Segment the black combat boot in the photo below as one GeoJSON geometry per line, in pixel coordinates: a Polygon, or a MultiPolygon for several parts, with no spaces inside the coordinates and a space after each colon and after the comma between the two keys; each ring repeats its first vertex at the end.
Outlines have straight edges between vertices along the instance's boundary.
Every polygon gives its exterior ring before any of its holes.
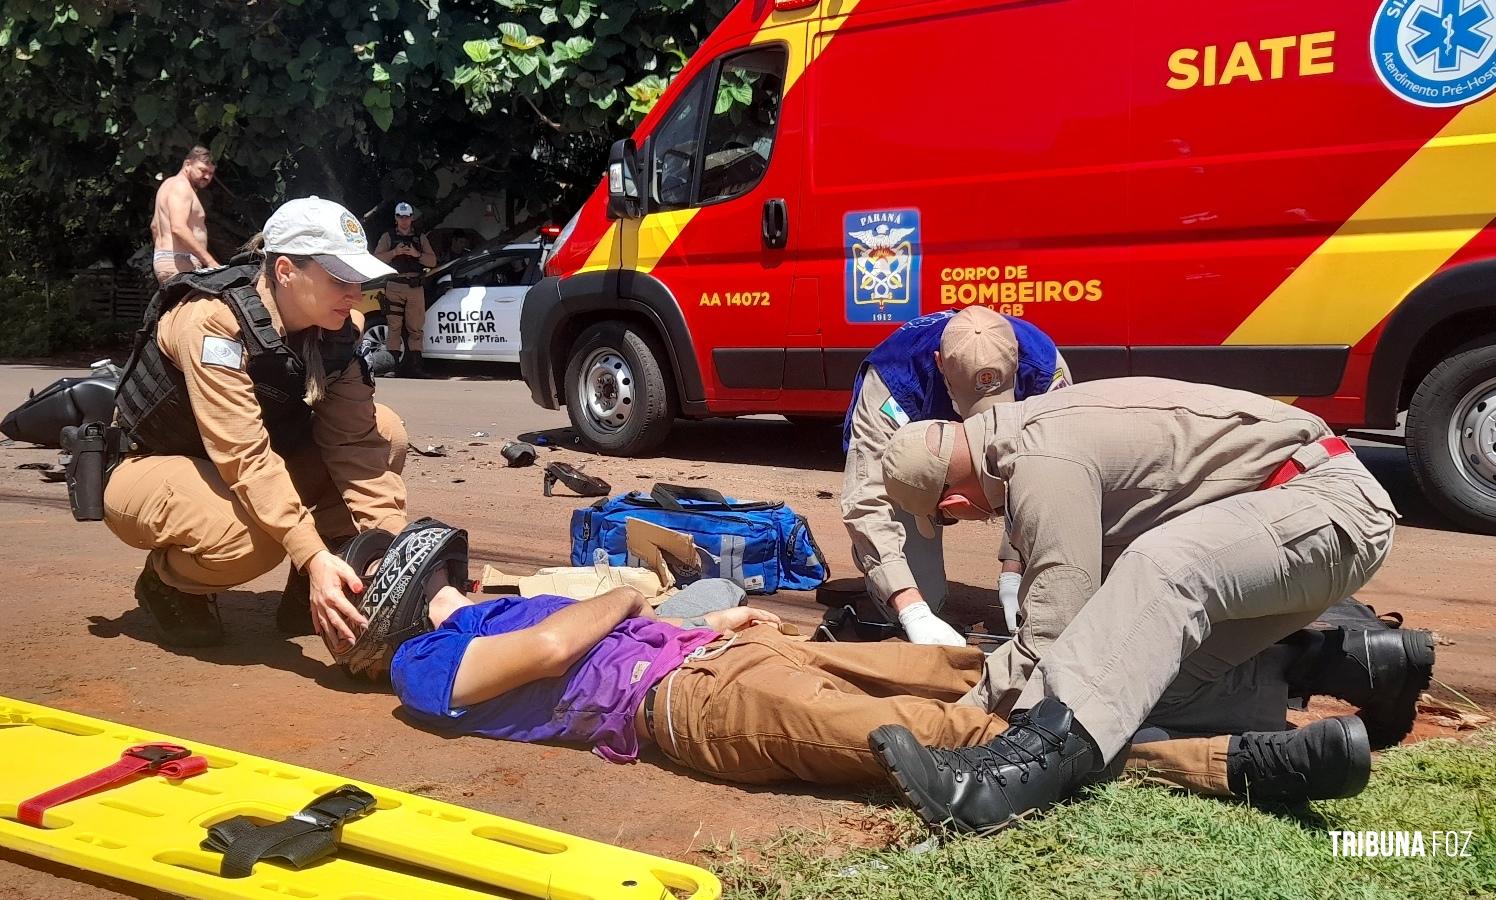
{"type": "Polygon", "coordinates": [[[423,366],[422,357],[422,352],[417,350],[407,350],[402,356],[400,362],[400,376],[405,378],[424,379],[429,377],[423,366]]]}
{"type": "Polygon", "coordinates": [[[135,595],[139,605],[152,616],[165,645],[176,647],[198,647],[218,645],[224,641],[224,633],[214,595],[193,595],[171,587],[162,581],[148,560],[135,585],[135,595]]]}
{"type": "Polygon", "coordinates": [[[949,825],[963,832],[992,833],[1010,825],[1031,812],[1045,810],[1071,795],[1101,762],[1098,751],[1073,721],[1072,711],[1057,699],[1045,699],[1030,710],[1014,714],[1006,732],[986,744],[966,748],[942,749],[924,747],[901,725],[882,726],[869,734],[869,744],[894,785],[930,826],[949,825]]]}
{"type": "Polygon", "coordinates": [[[283,634],[290,636],[301,636],[313,634],[315,630],[310,609],[310,587],[308,575],[292,565],[277,608],[276,619],[277,629],[283,634]]]}
{"type": "Polygon", "coordinates": [[[1290,677],[1293,695],[1319,694],[1335,697],[1357,706],[1373,750],[1398,744],[1412,729],[1419,695],[1429,686],[1435,659],[1434,643],[1430,632],[1412,629],[1362,629],[1342,627],[1321,633],[1322,642],[1307,651],[1304,660],[1297,667],[1297,677],[1290,677]]]}
{"type": "Polygon", "coordinates": [[[1227,761],[1229,785],[1234,796],[1253,802],[1293,803],[1355,796],[1366,787],[1371,767],[1371,749],[1366,726],[1356,716],[1342,716],[1318,721],[1297,730],[1278,732],[1250,732],[1232,737],[1227,761]]]}

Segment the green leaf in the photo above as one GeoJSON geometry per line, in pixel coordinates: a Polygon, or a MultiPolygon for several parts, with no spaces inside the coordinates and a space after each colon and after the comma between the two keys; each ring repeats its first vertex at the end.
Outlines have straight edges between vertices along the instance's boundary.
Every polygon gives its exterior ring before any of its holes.
{"type": "Polygon", "coordinates": [[[560,12],[572,29],[579,29],[593,17],[596,7],[594,3],[589,0],[562,0],[560,7],[560,12]]]}
{"type": "Polygon", "coordinates": [[[379,109],[388,109],[390,105],[389,100],[389,96],[386,91],[375,87],[370,87],[364,93],[362,99],[363,105],[371,111],[379,109]]]}
{"type": "Polygon", "coordinates": [[[498,26],[501,36],[502,45],[518,51],[528,51],[545,44],[544,37],[529,35],[524,26],[511,22],[504,22],[498,26]]]}
{"type": "Polygon", "coordinates": [[[598,107],[604,109],[611,107],[617,102],[619,92],[615,89],[609,89],[600,95],[595,91],[591,102],[598,107]]]}
{"type": "Polygon", "coordinates": [[[588,38],[580,36],[574,36],[556,45],[559,51],[558,56],[563,59],[570,60],[580,59],[591,51],[593,47],[593,41],[588,38]]]}
{"type": "Polygon", "coordinates": [[[386,83],[390,80],[390,75],[388,70],[381,64],[375,63],[372,69],[371,75],[373,82],[377,84],[386,83]]]}
{"type": "Polygon", "coordinates": [[[132,104],[132,108],[138,121],[148,127],[155,123],[159,117],[162,105],[159,98],[151,94],[141,94],[136,96],[132,104]]]}
{"type": "Polygon", "coordinates": [[[540,57],[530,54],[522,54],[511,57],[511,62],[518,71],[523,75],[531,75],[535,73],[540,64],[540,57]]]}
{"type": "Polygon", "coordinates": [[[609,11],[600,17],[594,28],[594,33],[599,37],[605,37],[619,34],[625,27],[632,16],[632,8],[623,4],[616,4],[610,7],[609,11]]]}
{"type": "Polygon", "coordinates": [[[542,7],[538,17],[542,25],[553,25],[559,21],[559,12],[555,5],[547,5],[542,7]]]}
{"type": "Polygon", "coordinates": [[[370,115],[372,119],[381,131],[387,132],[393,123],[393,118],[394,114],[392,110],[387,108],[370,109],[370,115]]]}
{"type": "Polygon", "coordinates": [[[653,104],[661,95],[669,83],[658,75],[651,75],[625,88],[626,93],[634,100],[644,103],[653,104]]]}
{"type": "Polygon", "coordinates": [[[463,66],[456,69],[452,78],[452,84],[460,87],[468,84],[474,80],[479,73],[477,68],[470,66],[463,66]]]}
{"type": "Polygon", "coordinates": [[[476,63],[486,63],[492,61],[494,57],[494,48],[492,42],[488,40],[472,40],[462,43],[463,50],[469,59],[476,63]]]}

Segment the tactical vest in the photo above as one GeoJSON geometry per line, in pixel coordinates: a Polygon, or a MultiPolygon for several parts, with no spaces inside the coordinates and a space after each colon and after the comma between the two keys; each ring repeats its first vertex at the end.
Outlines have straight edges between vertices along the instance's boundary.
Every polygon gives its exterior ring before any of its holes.
{"type": "MultiPolygon", "coordinates": [[[[424,269],[418,258],[406,255],[400,255],[390,261],[389,265],[402,275],[423,273],[424,269]]],[[[387,233],[392,249],[404,245],[408,245],[420,252],[421,248],[422,233],[417,230],[408,235],[400,235],[397,230],[387,233]]]]}
{"type": "MultiPolygon", "coordinates": [[[[312,409],[304,402],[306,371],[303,361],[283,342],[254,286],[261,268],[254,264],[229,266],[176,276],[159,290],[149,304],[116,392],[116,419],[139,454],[179,455],[208,458],[191,405],[184,375],[161,351],[156,332],[161,315],[194,294],[207,294],[230,306],[240,326],[240,337],[248,356],[244,369],[251,379],[272,446],[281,455],[309,439],[312,409]]],[[[320,347],[325,370],[330,377],[342,372],[357,357],[358,331],[350,321],[340,331],[322,336],[320,347]]]]}

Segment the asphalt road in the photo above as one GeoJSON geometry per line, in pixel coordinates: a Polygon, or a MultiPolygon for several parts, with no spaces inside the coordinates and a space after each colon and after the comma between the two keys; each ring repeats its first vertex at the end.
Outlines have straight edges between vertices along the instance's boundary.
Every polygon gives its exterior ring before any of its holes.
{"type": "MultiPolygon", "coordinates": [[[[64,488],[16,465],[54,460],[56,452],[11,445],[0,449],[0,570],[9,638],[0,661],[0,693],[434,796],[552,828],[685,859],[716,843],[766,841],[784,824],[835,830],[850,841],[869,840],[858,794],[804,788],[750,789],[700,780],[648,756],[639,766],[614,766],[581,750],[508,744],[479,738],[445,739],[412,728],[395,716],[396,704],[385,690],[353,682],[331,666],[317,638],[286,639],[273,630],[273,608],[285,576],[284,567],[220,598],[230,636],[225,647],[179,652],[161,648],[130,592],[144,554],[117,541],[102,524],[71,521],[64,488]]],[[[474,559],[518,573],[567,560],[569,513],[587,501],[541,495],[540,468],[506,469],[498,451],[504,438],[540,432],[552,442],[542,458],[564,459],[610,481],[616,490],[646,489],[658,480],[711,487],[739,497],[785,500],[807,516],[837,580],[854,573],[837,505],[841,458],[834,428],[799,428],[775,417],[681,424],[660,456],[633,461],[582,454],[571,441],[564,412],[535,408],[512,367],[495,375],[418,382],[380,380],[378,396],[404,416],[414,446],[445,445],[445,458],[411,455],[406,471],[412,515],[432,515],[470,529],[474,559]]],[[[1496,636],[1490,610],[1493,539],[1450,531],[1419,499],[1399,448],[1368,446],[1361,453],[1406,514],[1390,560],[1359,597],[1382,611],[1401,611],[1410,626],[1435,629],[1441,638],[1436,678],[1488,708],[1496,707],[1496,636]]],[[[995,597],[997,526],[972,524],[948,533],[954,615],[966,622],[1001,623],[995,597]]],[[[7,896],[46,898],[154,894],[104,879],[76,880],[61,869],[0,850],[0,881],[7,896]]],[[[0,410],[21,402],[27,391],[75,371],[24,366],[0,367],[0,410]]],[[[780,594],[761,603],[808,627],[822,612],[809,595],[780,594]]]]}

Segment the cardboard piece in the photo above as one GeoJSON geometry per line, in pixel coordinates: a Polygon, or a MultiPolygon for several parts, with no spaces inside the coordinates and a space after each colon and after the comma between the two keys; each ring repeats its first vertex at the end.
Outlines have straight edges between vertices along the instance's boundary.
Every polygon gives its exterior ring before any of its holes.
{"type": "Polygon", "coordinates": [[[676,586],[676,572],[699,577],[700,568],[693,538],[688,534],[672,530],[641,519],[629,518],[626,522],[626,545],[629,558],[656,574],[667,589],[676,586]]]}
{"type": "Polygon", "coordinates": [[[526,597],[548,594],[579,600],[590,599],[615,588],[626,585],[637,589],[657,605],[665,599],[666,590],[656,574],[643,568],[606,566],[594,567],[551,567],[543,568],[528,576],[510,575],[490,565],[485,565],[481,578],[481,587],[485,593],[510,594],[526,597]]]}
{"type": "Polygon", "coordinates": [[[527,576],[508,574],[492,565],[484,565],[480,579],[481,590],[491,594],[512,594],[524,597],[546,594],[586,600],[623,585],[634,587],[650,599],[652,605],[657,606],[676,592],[676,573],[699,573],[693,539],[690,535],[668,529],[640,519],[628,519],[626,530],[629,558],[638,562],[638,566],[614,566],[610,565],[547,567],[527,576]]]}

